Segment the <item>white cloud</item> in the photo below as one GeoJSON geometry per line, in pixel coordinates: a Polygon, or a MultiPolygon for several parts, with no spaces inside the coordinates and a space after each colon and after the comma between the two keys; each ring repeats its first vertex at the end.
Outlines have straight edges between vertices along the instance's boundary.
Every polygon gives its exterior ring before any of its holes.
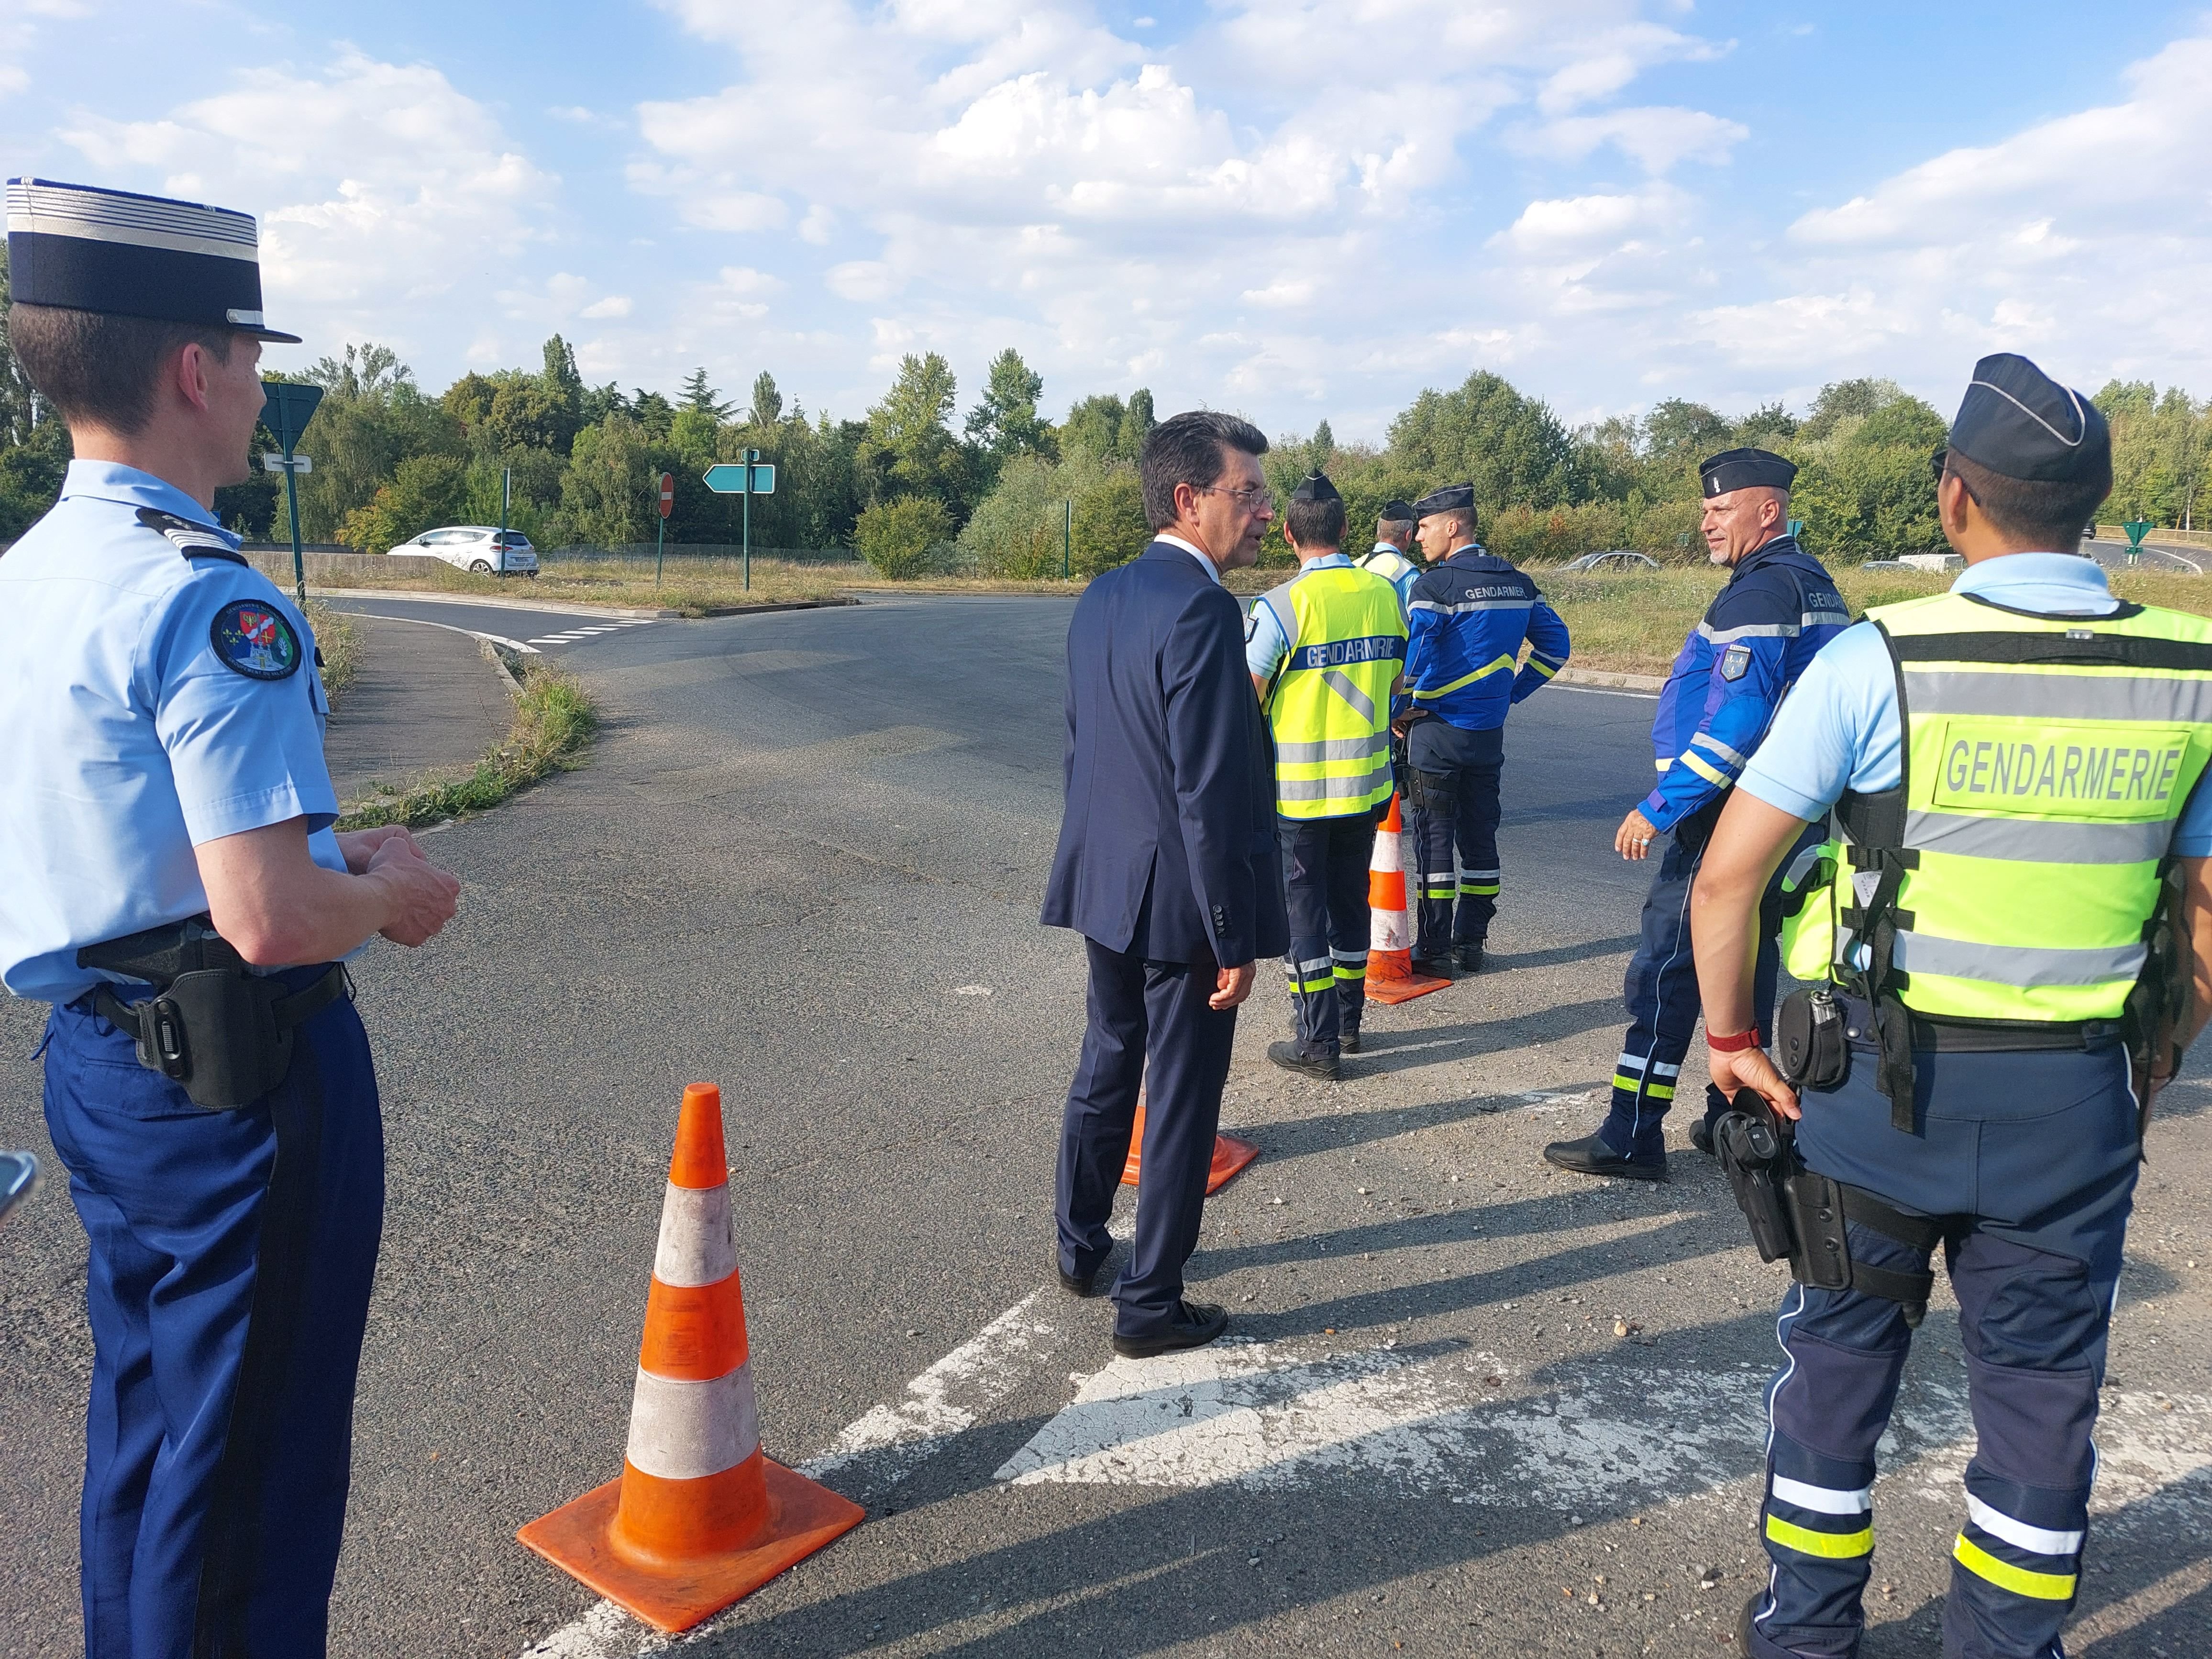
{"type": "Polygon", "coordinates": [[[512,146],[490,113],[428,65],[395,65],[348,50],[319,74],[273,67],[239,72],[230,89],[181,106],[162,118],[125,122],[80,111],[60,136],[106,176],[144,179],[153,189],[248,209],[259,217],[265,308],[278,325],[310,336],[310,350],[371,332],[401,343],[434,307],[467,313],[497,298],[492,287],[526,270],[558,183],[512,146]]]}
{"type": "Polygon", "coordinates": [[[595,320],[626,318],[632,313],[634,301],[629,295],[610,295],[580,309],[577,314],[583,319],[595,320]]]}
{"type": "Polygon", "coordinates": [[[1610,143],[1652,174],[1664,174],[1687,159],[1718,165],[1729,161],[1732,148],[1750,137],[1750,130],[1742,124],[1701,111],[1674,107],[1641,107],[1559,119],[1517,137],[1516,147],[1526,153],[1567,160],[1580,160],[1610,143]]]}
{"type": "Polygon", "coordinates": [[[841,298],[860,303],[878,302],[889,298],[902,286],[898,276],[890,265],[882,261],[849,261],[832,267],[825,276],[830,289],[841,298]]]}

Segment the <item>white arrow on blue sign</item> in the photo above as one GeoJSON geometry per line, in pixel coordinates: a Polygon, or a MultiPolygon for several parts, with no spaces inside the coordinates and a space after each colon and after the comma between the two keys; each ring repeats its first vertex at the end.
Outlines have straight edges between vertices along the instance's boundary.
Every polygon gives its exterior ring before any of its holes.
{"type": "MultiPolygon", "coordinates": [[[[744,493],[746,485],[744,465],[740,462],[712,465],[703,475],[703,481],[709,489],[716,493],[744,493]]],[[[774,493],[775,468],[773,464],[756,463],[751,467],[750,494],[768,495],[774,493]]]]}

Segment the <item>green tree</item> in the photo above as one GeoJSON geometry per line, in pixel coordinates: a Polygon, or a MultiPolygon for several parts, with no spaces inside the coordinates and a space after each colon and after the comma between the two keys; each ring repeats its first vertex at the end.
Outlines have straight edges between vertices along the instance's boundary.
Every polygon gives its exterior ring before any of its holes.
{"type": "Polygon", "coordinates": [[[1128,411],[1117,394],[1096,394],[1075,403],[1059,430],[1059,448],[1063,457],[1072,461],[1097,463],[1123,455],[1121,435],[1128,411]]]}
{"type": "Polygon", "coordinates": [[[556,413],[556,436],[550,447],[564,457],[568,452],[574,435],[582,426],[585,389],[572,347],[557,333],[547,339],[543,348],[540,384],[556,413]]]}
{"type": "Polygon", "coordinates": [[[1577,493],[1572,441],[1557,418],[1542,402],[1526,398],[1496,374],[1479,370],[1451,393],[1425,390],[1389,428],[1389,458],[1401,469],[1438,483],[1470,479],[1474,485],[1479,509],[1487,512],[1510,502],[1547,507],[1571,500],[1577,493]]]}
{"type": "Polygon", "coordinates": [[[1020,455],[1051,455],[1056,452],[1052,428],[1038,416],[1036,404],[1043,391],[1043,378],[1028,367],[1017,350],[1009,347],[997,356],[989,365],[984,392],[965,422],[966,438],[988,460],[991,477],[1008,461],[1020,455]]]}
{"type": "Polygon", "coordinates": [[[679,407],[681,410],[706,416],[710,422],[718,423],[732,414],[734,405],[720,401],[719,392],[710,385],[706,369],[701,365],[684,381],[679,407]]]}
{"type": "Polygon", "coordinates": [[[781,419],[784,400],[772,374],[763,369],[757,377],[752,386],[751,403],[748,416],[748,424],[763,428],[775,426],[781,419]]]}
{"type": "Polygon", "coordinates": [[[1886,379],[1862,378],[1825,385],[1798,434],[1808,442],[1820,442],[1834,436],[1844,421],[1864,418],[1905,395],[1895,381],[1886,379]]]}
{"type": "Polygon", "coordinates": [[[1131,394],[1117,438],[1116,450],[1121,458],[1133,464],[1140,460],[1143,446],[1157,424],[1153,396],[1148,388],[1139,387],[1131,394]]]}
{"type": "Polygon", "coordinates": [[[872,506],[860,514],[854,530],[855,546],[863,558],[883,575],[896,580],[912,578],[935,566],[951,532],[951,522],[942,503],[932,496],[908,495],[872,506]]]}
{"type": "Polygon", "coordinates": [[[873,501],[884,501],[898,495],[925,495],[936,500],[955,518],[960,516],[966,489],[966,458],[945,423],[955,410],[956,380],[945,358],[933,351],[924,356],[905,356],[887,397],[870,410],[859,459],[873,501]]]}
{"type": "Polygon", "coordinates": [[[301,477],[299,488],[303,536],[310,541],[333,541],[350,513],[370,503],[406,458],[436,453],[461,459],[465,447],[465,429],[439,402],[422,396],[410,370],[389,348],[373,343],[346,347],[343,358],[325,356],[301,377],[324,386],[325,394],[298,447],[313,459],[313,471],[301,477]]]}
{"type": "Polygon", "coordinates": [[[657,514],[653,487],[655,472],[652,436],[640,422],[627,415],[612,415],[578,433],[568,465],[562,477],[560,523],[562,537],[585,545],[620,546],[650,539],[649,516],[657,514]]]}
{"type": "Polygon", "coordinates": [[[359,553],[382,553],[425,531],[462,520],[466,501],[467,468],[459,457],[433,453],[402,459],[391,483],[380,487],[371,502],[348,514],[337,538],[359,553]]]}
{"type": "Polygon", "coordinates": [[[1080,574],[1095,575],[1137,556],[1153,538],[1144,510],[1140,477],[1136,470],[1123,462],[1102,470],[1074,498],[1073,536],[1074,570],[1080,574]]]}
{"type": "Polygon", "coordinates": [[[2135,519],[2169,526],[2195,529],[2197,509],[2205,505],[2207,471],[2212,471],[2212,403],[2200,405],[2179,387],[2169,386],[2162,396],[2150,381],[2111,382],[2093,399],[2107,417],[2112,437],[2114,490],[2105,512],[2116,520],[2135,519]]]}

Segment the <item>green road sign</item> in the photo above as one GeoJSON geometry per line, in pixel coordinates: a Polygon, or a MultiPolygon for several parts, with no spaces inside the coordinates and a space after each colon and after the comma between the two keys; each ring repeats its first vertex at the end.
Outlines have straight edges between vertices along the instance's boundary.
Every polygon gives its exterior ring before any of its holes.
{"type": "Polygon", "coordinates": [[[288,455],[296,447],[324,394],[324,388],[307,383],[264,382],[265,400],[261,419],[288,455]]]}
{"type": "Polygon", "coordinates": [[[308,470],[304,458],[295,458],[295,450],[324,394],[324,388],[307,383],[264,382],[265,400],[261,415],[262,422],[276,438],[283,452],[278,458],[284,473],[289,522],[295,559],[295,595],[302,605],[305,601],[304,567],[297,500],[298,473],[308,470]]]}
{"type": "MultiPolygon", "coordinates": [[[[746,465],[742,463],[725,463],[710,467],[703,475],[703,481],[711,491],[724,494],[746,494],[746,465]]],[[[750,465],[751,478],[750,493],[755,495],[774,494],[775,469],[773,464],[755,463],[750,465]]]]}
{"type": "Polygon", "coordinates": [[[2153,526],[2148,521],[2134,520],[2124,522],[2122,526],[2128,537],[2132,549],[2140,549],[2146,534],[2153,526]]]}

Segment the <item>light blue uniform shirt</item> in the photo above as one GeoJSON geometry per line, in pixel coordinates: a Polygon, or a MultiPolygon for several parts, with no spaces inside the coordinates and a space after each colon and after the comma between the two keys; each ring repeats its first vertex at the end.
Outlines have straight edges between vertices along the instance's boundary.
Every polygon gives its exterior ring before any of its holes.
{"type": "Polygon", "coordinates": [[[304,817],[314,860],[336,871],[345,866],[331,827],[338,809],[321,748],[327,709],[305,619],[265,577],[237,560],[236,540],[181,490],[132,467],[81,460],[71,463],[58,503],[0,559],[0,980],[19,998],[71,1001],[106,976],[76,966],[79,947],[185,919],[209,908],[192,848],[198,843],[304,817]]]}
{"type": "MultiPolygon", "coordinates": [[[[1841,632],[1814,658],[1784,703],[1737,787],[1790,815],[1808,820],[1822,818],[1847,789],[1869,794],[1897,787],[1900,780],[1900,732],[1894,674],[1887,650],[1872,623],[1862,622],[1841,632]]],[[[2009,608],[2052,616],[2107,616],[2118,607],[2101,568],[2092,561],[2067,554],[2025,553],[2002,556],[1970,567],[1953,583],[1952,592],[1975,595],[2009,608]]],[[[2212,855],[2212,789],[2198,789],[2184,809],[2171,849],[2188,858],[2212,855]]]]}
{"type": "MultiPolygon", "coordinates": [[[[1247,629],[1247,664],[1251,673],[1271,682],[1290,650],[1291,643],[1272,607],[1255,601],[1249,611],[1247,629]]],[[[1340,550],[1302,564],[1301,574],[1319,569],[1353,567],[1353,561],[1340,550]]]]}

